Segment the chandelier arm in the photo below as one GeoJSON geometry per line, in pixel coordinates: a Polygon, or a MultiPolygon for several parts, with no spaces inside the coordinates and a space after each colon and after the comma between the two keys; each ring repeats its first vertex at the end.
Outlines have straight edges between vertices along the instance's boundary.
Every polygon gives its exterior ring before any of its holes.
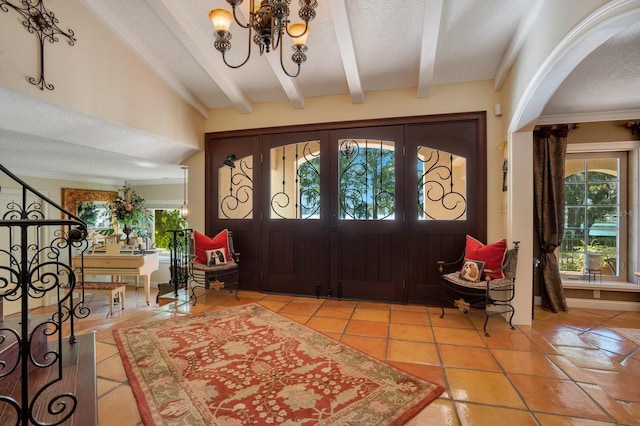
{"type": "Polygon", "coordinates": [[[227,62],[225,52],[221,52],[222,54],[223,62],[229,67],[233,69],[236,69],[241,67],[248,62],[249,59],[251,55],[251,51],[252,31],[250,27],[249,29],[248,44],[248,52],[246,57],[243,62],[237,65],[231,65],[231,64],[227,62]]]}
{"type": "Polygon", "coordinates": [[[301,69],[301,65],[297,63],[297,72],[294,74],[290,74],[286,69],[283,62],[283,45],[285,43],[280,44],[280,61],[281,67],[284,73],[288,76],[292,78],[293,78],[297,77],[300,73],[301,69]]]}
{"type": "Polygon", "coordinates": [[[252,27],[253,17],[253,12],[250,11],[250,15],[249,22],[246,24],[242,24],[239,20],[237,15],[236,12],[237,7],[235,5],[233,6],[232,7],[232,12],[234,20],[240,27],[245,29],[249,29],[252,27]]]}

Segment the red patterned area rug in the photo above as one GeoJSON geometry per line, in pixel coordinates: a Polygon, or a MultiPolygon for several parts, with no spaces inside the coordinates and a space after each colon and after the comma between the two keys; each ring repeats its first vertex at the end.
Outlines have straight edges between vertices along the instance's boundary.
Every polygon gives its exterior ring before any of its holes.
{"type": "Polygon", "coordinates": [[[394,368],[361,352],[255,304],[250,304],[167,321],[161,321],[113,331],[143,420],[145,425],[258,425],[273,424],[296,425],[398,425],[407,421],[442,393],[442,387],[394,368]]]}

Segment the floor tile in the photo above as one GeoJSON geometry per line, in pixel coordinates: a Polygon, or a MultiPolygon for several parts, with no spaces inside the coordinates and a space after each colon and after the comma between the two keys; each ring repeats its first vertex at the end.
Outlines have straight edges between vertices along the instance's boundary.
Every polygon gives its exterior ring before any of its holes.
{"type": "Polygon", "coordinates": [[[617,401],[611,397],[599,386],[592,384],[580,384],[580,387],[588,394],[618,422],[627,425],[640,425],[640,419],[633,416],[617,401]]]}
{"type": "Polygon", "coordinates": [[[473,324],[467,315],[461,314],[450,309],[445,311],[445,315],[443,318],[439,318],[439,312],[438,316],[430,315],[431,320],[431,324],[435,327],[449,327],[458,328],[475,329],[473,324]]]}
{"type": "Polygon", "coordinates": [[[343,306],[327,305],[325,304],[316,311],[315,316],[319,317],[323,317],[340,318],[348,319],[353,315],[354,308],[349,306],[343,306]]]}
{"type": "Polygon", "coordinates": [[[565,357],[561,355],[547,355],[552,362],[557,366],[570,378],[574,381],[584,383],[594,383],[597,381],[595,379],[581,368],[578,367],[565,357]]]}
{"type": "Polygon", "coordinates": [[[365,336],[380,337],[386,338],[388,335],[389,324],[385,322],[375,321],[369,321],[353,319],[349,321],[344,334],[365,336]]]}
{"type": "Polygon", "coordinates": [[[103,378],[115,381],[123,382],[127,381],[125,370],[123,366],[121,358],[119,354],[116,355],[104,360],[97,364],[97,376],[103,378]]]}
{"type": "Polygon", "coordinates": [[[108,344],[103,342],[97,341],[95,345],[96,357],[96,362],[99,362],[105,359],[118,353],[118,347],[114,344],[108,344]]]}
{"type": "Polygon", "coordinates": [[[384,322],[388,322],[390,313],[389,310],[377,309],[365,308],[361,308],[359,305],[355,310],[352,316],[352,320],[362,320],[384,322]]]}
{"type": "Polygon", "coordinates": [[[346,319],[336,318],[322,318],[315,316],[306,321],[306,325],[311,328],[319,331],[326,332],[334,333],[338,335],[342,334],[344,331],[348,321],[346,319]]]}
{"type": "MultiPolygon", "coordinates": [[[[439,385],[446,389],[446,382],[443,368],[439,366],[414,363],[402,362],[388,360],[387,362],[391,365],[399,369],[407,372],[425,380],[430,381],[439,385]]],[[[448,396],[445,389],[445,393],[441,394],[440,398],[448,398],[448,396]]]]}
{"type": "Polygon", "coordinates": [[[523,351],[536,351],[539,349],[529,336],[518,331],[500,331],[492,330],[490,337],[481,336],[486,346],[490,348],[518,350],[523,351]]]}
{"type": "Polygon", "coordinates": [[[257,303],[274,312],[279,312],[288,302],[284,301],[274,300],[260,300],[255,303],[257,303]]]}
{"type": "Polygon", "coordinates": [[[383,360],[386,358],[386,353],[387,339],[382,338],[359,336],[343,335],[341,341],[378,359],[383,360]]]}
{"type": "Polygon", "coordinates": [[[582,417],[594,420],[608,421],[612,419],[573,381],[526,375],[513,374],[509,377],[531,410],[577,417],[582,417]]]}
{"type": "Polygon", "coordinates": [[[286,313],[280,312],[278,313],[284,317],[288,318],[301,324],[306,324],[309,320],[311,318],[309,315],[305,315],[292,313],[286,313]]]}
{"type": "Polygon", "coordinates": [[[475,369],[489,371],[501,371],[500,365],[496,361],[492,353],[487,348],[467,347],[463,347],[455,345],[448,345],[440,344],[438,347],[443,366],[450,367],[455,367],[467,369],[475,369]]]}
{"type": "Polygon", "coordinates": [[[439,365],[439,359],[436,347],[434,344],[428,343],[422,343],[393,340],[389,340],[387,352],[387,360],[393,361],[415,363],[435,365],[439,365]]]}
{"type": "Polygon", "coordinates": [[[618,426],[613,422],[592,420],[575,417],[554,415],[545,413],[533,413],[538,420],[541,426],[618,426]]]}
{"type": "Polygon", "coordinates": [[[434,327],[433,330],[436,341],[440,343],[464,346],[469,346],[486,347],[484,342],[479,333],[475,330],[463,329],[444,327],[434,327]]]}
{"type": "Polygon", "coordinates": [[[357,308],[367,309],[382,310],[389,311],[391,305],[390,305],[386,303],[372,302],[364,301],[359,301],[357,304],[357,308]]]}
{"type": "Polygon", "coordinates": [[[492,349],[491,352],[505,372],[556,378],[563,379],[568,379],[567,375],[547,357],[543,354],[536,352],[517,351],[500,349],[492,349]]]}
{"type": "Polygon", "coordinates": [[[389,327],[389,337],[393,339],[421,342],[434,342],[434,336],[431,327],[425,325],[403,324],[395,324],[391,323],[389,327]]]}
{"type": "Polygon", "coordinates": [[[398,304],[395,304],[391,305],[391,311],[407,311],[414,312],[427,313],[427,307],[423,305],[408,305],[398,304]]]}
{"type": "Polygon", "coordinates": [[[420,412],[412,419],[405,423],[405,426],[460,426],[454,406],[452,401],[448,401],[443,399],[437,399],[420,412]]]}
{"type": "Polygon", "coordinates": [[[640,379],[638,376],[633,376],[623,372],[592,370],[588,370],[590,375],[595,379],[597,384],[601,387],[610,395],[617,400],[640,403],[640,386],[638,386],[640,379]]]}
{"type": "Polygon", "coordinates": [[[419,312],[396,310],[391,310],[391,317],[390,321],[394,324],[404,324],[425,325],[429,325],[430,322],[429,317],[425,312],[419,312]]]}
{"type": "Polygon", "coordinates": [[[503,426],[511,426],[515,425],[522,426],[538,426],[533,414],[528,411],[467,403],[456,402],[455,405],[461,421],[461,425],[480,425],[503,426]]]}
{"type": "Polygon", "coordinates": [[[130,387],[127,385],[121,385],[99,399],[98,421],[100,426],[135,426],[141,424],[141,420],[136,402],[130,387]]]}
{"type": "Polygon", "coordinates": [[[625,369],[618,363],[614,361],[604,352],[598,349],[592,348],[571,347],[557,346],[558,351],[575,365],[582,368],[595,369],[599,370],[620,371],[625,369]]]}
{"type": "Polygon", "coordinates": [[[313,315],[318,309],[318,305],[312,304],[295,302],[291,302],[284,306],[278,313],[283,314],[313,315]]]}
{"type": "Polygon", "coordinates": [[[450,394],[453,399],[457,401],[472,402],[519,409],[526,409],[525,405],[513,386],[504,374],[496,372],[490,372],[475,370],[449,368],[445,368],[445,372],[450,388],[450,394]]]}

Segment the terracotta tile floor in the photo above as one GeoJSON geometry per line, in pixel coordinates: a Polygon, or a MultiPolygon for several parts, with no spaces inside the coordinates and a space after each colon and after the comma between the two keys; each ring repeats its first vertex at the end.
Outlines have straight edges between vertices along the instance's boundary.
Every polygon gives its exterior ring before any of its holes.
{"type": "Polygon", "coordinates": [[[255,302],[411,373],[442,385],[446,390],[442,395],[407,424],[414,425],[594,425],[640,425],[640,313],[573,308],[567,313],[553,314],[536,308],[534,325],[511,330],[502,318],[492,318],[489,323],[490,338],[482,333],[483,313],[475,312],[465,315],[454,309],[448,309],[444,318],[439,318],[441,308],[272,295],[241,291],[237,302],[229,293],[210,290],[200,296],[196,307],[183,300],[162,306],[145,304],[142,292],[128,291],[125,309],[109,317],[107,296],[90,295],[91,316],[77,322],[77,334],[96,330],[99,422],[101,426],[130,426],[142,424],[112,333],[116,328],[229,306],[255,302]]]}

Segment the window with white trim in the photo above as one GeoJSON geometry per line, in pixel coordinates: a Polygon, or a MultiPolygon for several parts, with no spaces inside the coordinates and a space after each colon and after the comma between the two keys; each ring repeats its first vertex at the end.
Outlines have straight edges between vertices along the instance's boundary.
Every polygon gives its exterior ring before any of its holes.
{"type": "Polygon", "coordinates": [[[627,188],[627,152],[599,152],[568,154],[565,163],[565,229],[560,251],[560,270],[565,277],[578,278],[594,278],[593,282],[627,280],[627,229],[628,225],[627,188]]]}

